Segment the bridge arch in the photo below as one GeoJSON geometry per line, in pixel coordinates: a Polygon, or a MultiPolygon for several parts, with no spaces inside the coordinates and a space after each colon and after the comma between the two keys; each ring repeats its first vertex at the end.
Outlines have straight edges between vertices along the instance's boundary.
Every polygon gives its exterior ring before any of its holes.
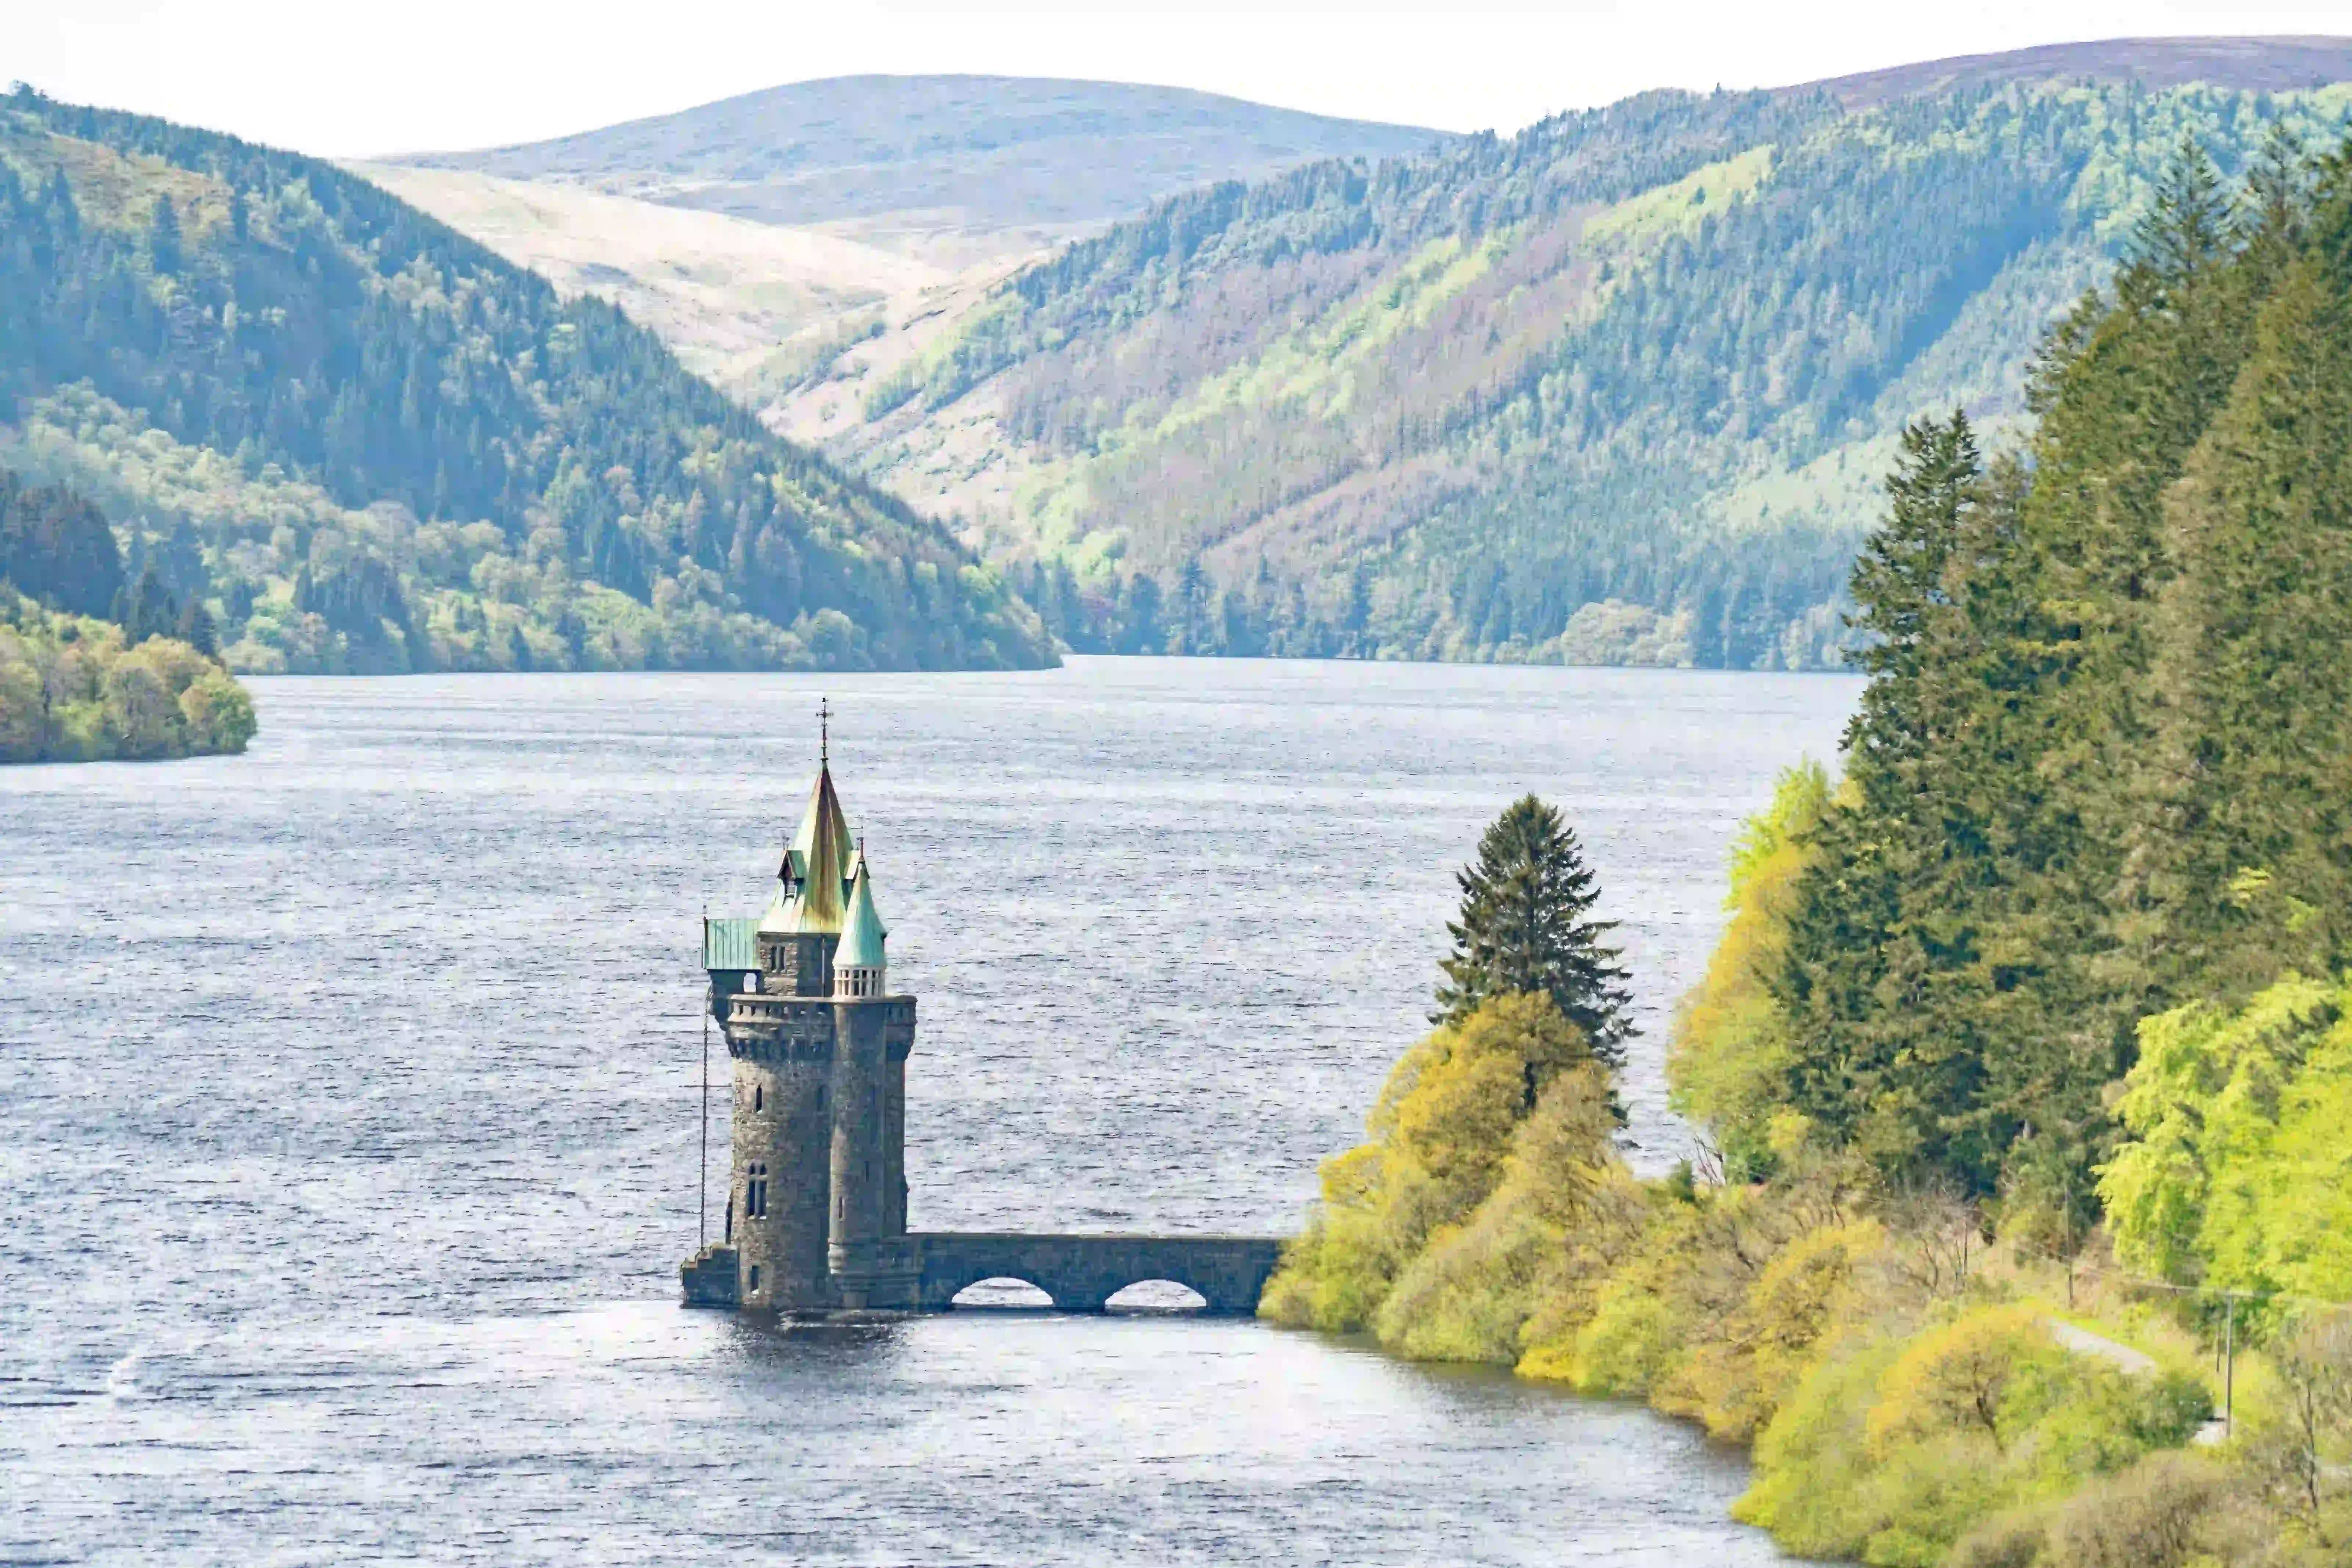
{"type": "Polygon", "coordinates": [[[1279,1243],[1270,1238],[1244,1237],[926,1233],[910,1236],[921,1262],[919,1304],[935,1310],[949,1308],[965,1289],[986,1279],[1007,1279],[1034,1284],[1064,1312],[1101,1312],[1115,1295],[1139,1283],[1164,1281],[1183,1287],[1202,1298],[1203,1312],[1243,1316],[1255,1312],[1261,1289],[1278,1258],[1279,1243]]]}
{"type": "Polygon", "coordinates": [[[1055,1304],[1049,1289],[1028,1279],[1007,1275],[993,1275],[967,1283],[950,1294],[947,1304],[952,1308],[1001,1310],[1049,1310],[1055,1304]]]}
{"type": "Polygon", "coordinates": [[[1206,1295],[1183,1281],[1163,1279],[1137,1279],[1117,1290],[1106,1299],[1105,1310],[1143,1316],[1180,1316],[1201,1312],[1209,1306],[1206,1295]]]}

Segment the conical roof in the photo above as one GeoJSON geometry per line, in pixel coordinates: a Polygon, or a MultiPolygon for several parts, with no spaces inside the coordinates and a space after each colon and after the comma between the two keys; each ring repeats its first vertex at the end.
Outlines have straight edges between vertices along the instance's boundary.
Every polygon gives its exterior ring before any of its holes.
{"type": "Polygon", "coordinates": [[[830,934],[840,931],[844,914],[844,889],[852,854],[849,833],[827,765],[822,765],[803,818],[778,875],[793,889],[789,896],[781,891],[759,929],[769,933],[830,934]]]}
{"type": "Polygon", "coordinates": [[[836,969],[845,966],[878,968],[884,966],[886,930],[872,895],[870,877],[861,858],[849,896],[848,908],[834,962],[836,969]]]}

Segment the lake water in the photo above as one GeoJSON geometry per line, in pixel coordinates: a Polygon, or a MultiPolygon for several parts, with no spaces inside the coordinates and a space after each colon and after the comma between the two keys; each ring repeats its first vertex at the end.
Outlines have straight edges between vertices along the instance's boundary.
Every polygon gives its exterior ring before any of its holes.
{"type": "Polygon", "coordinates": [[[1718,931],[1724,847],[1782,765],[1831,753],[1859,685],[1845,678],[1220,661],[1079,660],[1057,673],[978,677],[502,677],[255,682],[264,730],[245,758],[0,772],[0,1561],[253,1563],[349,1560],[1004,1563],[1744,1563],[1771,1560],[1769,1542],[1725,1519],[1743,1467],[1655,1416],[1241,1322],[970,1311],[877,1328],[774,1331],[677,1309],[675,1265],[697,1242],[698,915],[757,911],[814,772],[817,695],[833,699],[835,771],[891,928],[894,986],[920,995],[907,1160],[917,1227],[1287,1231],[1425,1014],[1457,868],[1499,807],[1531,788],[1565,808],[1599,870],[1641,998],[1628,1089],[1633,1159],[1654,1170],[1681,1151],[1659,1074],[1665,1018],[1718,931]]]}

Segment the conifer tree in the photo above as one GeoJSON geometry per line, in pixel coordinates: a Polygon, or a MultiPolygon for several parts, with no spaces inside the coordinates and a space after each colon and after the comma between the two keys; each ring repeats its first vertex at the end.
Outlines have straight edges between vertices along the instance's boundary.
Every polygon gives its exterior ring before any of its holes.
{"type": "Polygon", "coordinates": [[[1476,862],[1457,874],[1462,898],[1460,918],[1447,926],[1454,949],[1440,964],[1445,977],[1437,991],[1437,1022],[1456,1024],[1496,995],[1549,994],[1564,1016],[1584,1032],[1595,1057],[1612,1069],[1622,1067],[1630,999],[1619,951],[1605,942],[1615,923],[1590,918],[1599,895],[1593,872],[1585,864],[1578,839],[1557,810],[1530,793],[1507,808],[1481,838],[1476,862]]]}
{"type": "Polygon", "coordinates": [[[2269,167],[2250,178],[2253,222],[2241,269],[2263,271],[2266,294],[2235,389],[2168,500],[2169,546],[2180,564],[2158,626],[2165,644],[2154,675],[2166,721],[2147,760],[2136,865],[2160,917],[2149,960],[2167,997],[2244,995],[2290,967],[2326,973],[2345,963],[2352,887],[2352,817],[2341,782],[2352,762],[2352,659],[2347,657],[2343,611],[2352,581],[2352,185],[2342,160],[2323,171],[2315,210],[2306,207],[2300,169],[2269,167]]]}
{"type": "Polygon", "coordinates": [[[1975,752],[1987,738],[1975,651],[1990,641],[1979,614],[2006,601],[1990,588],[2011,555],[2010,532],[1988,501],[1981,458],[1969,420],[1957,409],[1947,420],[1923,419],[1906,428],[1885,522],[1855,564],[1852,626],[1868,639],[1857,658],[1873,679],[1845,734],[1846,796],[1816,832],[1820,854],[1797,886],[1784,963],[1769,982],[1793,1026],[1790,1088],[1796,1107],[1892,1172],[1947,1171],[1979,1188],[1990,1184],[1991,1154],[1978,1112],[1984,1062],[1976,1005],[1988,988],[1984,938],[2007,873],[1994,847],[2006,839],[1988,820],[2002,792],[1975,752]]]}
{"type": "Polygon", "coordinates": [[[158,195],[152,212],[149,245],[152,266],[157,273],[178,273],[184,266],[181,228],[175,207],[168,195],[158,195]]]}
{"type": "Polygon", "coordinates": [[[178,615],[173,635],[208,658],[218,658],[217,632],[211,616],[201,597],[192,595],[178,615]]]}

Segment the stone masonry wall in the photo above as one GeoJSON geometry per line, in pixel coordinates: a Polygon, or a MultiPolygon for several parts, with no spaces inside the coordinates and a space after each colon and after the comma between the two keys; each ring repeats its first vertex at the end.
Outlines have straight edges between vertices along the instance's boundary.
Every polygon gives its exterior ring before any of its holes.
{"type": "Polygon", "coordinates": [[[734,1216],[732,1240],[739,1260],[740,1300],[745,1306],[785,1310],[826,1308],[834,1302],[826,1260],[829,1125],[829,1062],[813,1057],[806,1059],[738,1059],[735,1064],[731,1200],[734,1216]],[[753,1165],[764,1165],[768,1185],[765,1216],[746,1213],[753,1165]],[[758,1289],[751,1287],[752,1268],[758,1268],[758,1289]]]}

